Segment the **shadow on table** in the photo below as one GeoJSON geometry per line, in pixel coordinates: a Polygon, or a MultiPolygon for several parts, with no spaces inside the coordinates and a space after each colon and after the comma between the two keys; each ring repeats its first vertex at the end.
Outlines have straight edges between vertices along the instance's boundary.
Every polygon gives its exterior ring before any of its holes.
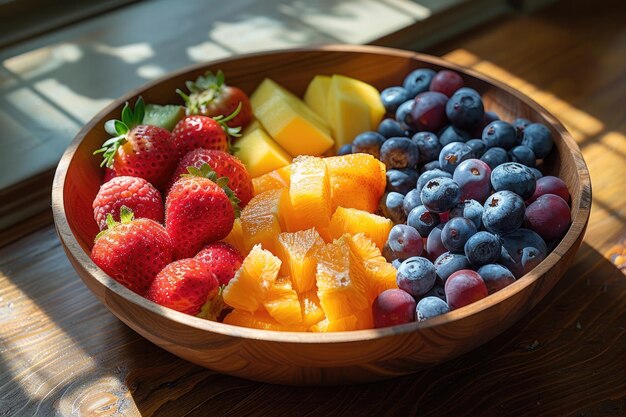
{"type": "MultiPolygon", "coordinates": [[[[588,245],[583,244],[575,262],[552,292],[526,316],[510,329],[483,346],[454,360],[412,375],[382,382],[340,387],[291,387],[257,383],[214,373],[176,359],[157,367],[146,366],[143,360],[133,365],[126,379],[136,405],[143,415],[273,415],[410,415],[414,414],[439,416],[446,415],[560,415],[578,412],[594,415],[603,412],[616,415],[625,410],[624,398],[618,399],[625,389],[626,364],[623,360],[626,348],[626,278],[619,269],[588,245]]],[[[158,358],[167,354],[159,351],[158,358]]]]}

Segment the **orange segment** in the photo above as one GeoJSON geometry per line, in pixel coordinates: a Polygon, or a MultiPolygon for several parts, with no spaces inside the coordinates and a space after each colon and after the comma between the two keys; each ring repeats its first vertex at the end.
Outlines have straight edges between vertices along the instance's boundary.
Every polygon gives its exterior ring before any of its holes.
{"type": "Polygon", "coordinates": [[[365,289],[366,281],[365,270],[363,260],[351,243],[349,234],[333,242],[324,246],[317,251],[318,262],[317,266],[316,281],[320,303],[327,318],[332,321],[354,314],[370,306],[365,289]]]}
{"type": "Polygon", "coordinates": [[[232,325],[258,329],[280,331],[306,331],[305,327],[300,325],[292,326],[288,326],[281,324],[269,315],[269,313],[263,310],[252,313],[244,310],[235,309],[224,318],[224,323],[232,325]]]}
{"type": "Polygon", "coordinates": [[[233,228],[227,237],[222,240],[227,243],[228,243],[238,250],[245,258],[248,252],[245,247],[244,243],[242,226],[240,217],[234,220],[233,228]]]}
{"type": "Polygon", "coordinates": [[[292,233],[281,233],[278,237],[278,255],[282,261],[282,274],[291,277],[294,287],[299,294],[312,289],[315,283],[316,263],[315,253],[318,248],[325,244],[315,229],[306,230],[292,233]]]}
{"type": "Polygon", "coordinates": [[[281,231],[281,227],[279,219],[279,203],[281,196],[285,189],[267,191],[252,198],[241,213],[241,221],[242,227],[244,248],[248,251],[256,244],[261,244],[263,248],[275,253],[277,248],[277,238],[281,231]]]}
{"type": "Polygon", "coordinates": [[[372,302],[383,291],[387,289],[397,288],[396,275],[397,271],[391,264],[387,262],[373,242],[363,234],[358,234],[353,236],[352,240],[356,249],[364,260],[364,264],[366,273],[366,288],[368,299],[372,302]]]}
{"type": "Polygon", "coordinates": [[[313,288],[313,289],[305,293],[301,294],[299,298],[300,302],[304,325],[308,328],[316,324],[325,319],[325,316],[321,306],[320,301],[317,295],[317,288],[313,288]]]}
{"type": "Polygon", "coordinates": [[[260,245],[255,245],[250,252],[245,258],[241,267],[237,272],[235,276],[224,289],[222,294],[225,303],[234,308],[252,312],[258,310],[276,279],[281,265],[281,260],[266,250],[262,249],[260,245]]]}
{"type": "Polygon", "coordinates": [[[254,190],[254,196],[269,190],[278,189],[289,186],[290,180],[290,176],[291,164],[290,164],[283,167],[252,179],[252,182],[254,190]]]}
{"type": "Polygon", "coordinates": [[[357,319],[355,315],[350,315],[345,317],[334,320],[325,319],[314,325],[310,329],[310,331],[315,332],[326,332],[345,331],[356,330],[357,323],[357,319]]]}
{"type": "Polygon", "coordinates": [[[292,220],[297,230],[303,230],[315,227],[325,227],[329,224],[331,212],[330,184],[326,165],[323,158],[300,156],[293,160],[291,167],[291,172],[289,192],[294,217],[292,220]]]}
{"type": "Polygon", "coordinates": [[[287,326],[302,324],[302,314],[300,302],[297,293],[292,288],[291,280],[288,277],[277,279],[267,293],[263,305],[272,317],[281,324],[287,326]]]}
{"type": "Polygon", "coordinates": [[[376,211],[380,199],[384,192],[386,184],[386,172],[385,165],[369,154],[358,153],[347,155],[323,158],[327,166],[330,179],[332,207],[333,212],[337,207],[355,208],[372,213],[376,211]]]}
{"type": "Polygon", "coordinates": [[[381,251],[387,239],[390,231],[394,224],[391,220],[362,210],[351,208],[338,207],[332,217],[329,225],[327,229],[328,233],[331,238],[338,238],[345,233],[355,234],[362,233],[373,241],[381,251]]]}

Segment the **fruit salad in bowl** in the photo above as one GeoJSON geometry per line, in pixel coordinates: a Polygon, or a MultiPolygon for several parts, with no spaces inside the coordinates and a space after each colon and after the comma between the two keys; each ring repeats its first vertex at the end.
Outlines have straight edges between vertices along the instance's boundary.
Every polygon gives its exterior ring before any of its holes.
{"type": "MultiPolygon", "coordinates": [[[[405,373],[456,355],[482,342],[478,336],[465,334],[473,326],[494,336],[538,301],[528,297],[546,293],[558,278],[540,280],[558,263],[570,259],[582,235],[581,210],[581,177],[574,179],[562,166],[571,145],[559,124],[535,111],[537,105],[466,71],[433,58],[377,48],[349,53],[338,47],[336,51],[280,52],[309,65],[313,55],[337,61],[329,68],[317,62],[293,80],[286,71],[241,74],[241,64],[269,64],[268,55],[253,55],[170,77],[123,101],[85,129],[91,139],[78,141],[82,163],[89,164],[89,191],[81,190],[78,204],[67,204],[77,197],[67,193],[70,163],[60,165],[57,182],[63,190],[63,221],[57,224],[64,243],[66,221],[80,213],[80,222],[69,226],[71,236],[81,236],[76,248],[66,250],[80,273],[99,277],[88,284],[120,318],[158,344],[190,360],[218,370],[257,379],[291,383],[303,377],[312,365],[316,370],[310,381],[360,380],[405,373]],[[216,349],[172,336],[188,330],[193,341],[203,333],[214,335],[224,343],[234,337],[294,356],[264,376],[273,361],[263,357],[253,374],[231,365],[219,365],[205,356],[216,349]],[[367,60],[378,69],[386,58],[401,63],[393,73],[379,76],[352,70],[352,66],[367,60]],[[362,363],[335,351],[341,343],[354,343],[366,354],[362,363]],[[372,348],[395,343],[399,350],[386,357],[370,353],[372,348]],[[337,365],[317,365],[328,352],[343,357],[337,365]],[[177,323],[156,336],[148,323],[168,327],[168,321],[177,323]],[[511,318],[492,320],[498,309],[511,310],[511,318]],[[398,337],[419,342],[414,347],[398,346],[398,337]],[[408,360],[406,368],[374,364],[408,360]],[[137,309],[152,317],[135,324],[137,309]],[[501,97],[516,100],[514,105],[502,108],[501,97]],[[306,333],[326,333],[312,339],[306,333]],[[120,313],[126,305],[133,313],[120,313]]],[[[244,354],[243,364],[260,358],[254,354],[244,354]]]]}

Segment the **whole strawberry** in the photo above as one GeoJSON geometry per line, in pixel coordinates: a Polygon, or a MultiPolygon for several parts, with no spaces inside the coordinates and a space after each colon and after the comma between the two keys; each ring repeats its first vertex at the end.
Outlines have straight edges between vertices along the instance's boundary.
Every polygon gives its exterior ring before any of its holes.
{"type": "Polygon", "coordinates": [[[94,152],[94,154],[103,153],[103,161],[101,165],[114,169],[116,175],[134,176],[143,178],[159,189],[165,186],[177,164],[179,158],[170,133],[165,129],[160,127],[142,124],[145,111],[145,106],[141,96],[136,102],[134,111],[132,111],[127,102],[122,111],[122,120],[109,120],[105,125],[105,130],[114,137],[104,142],[101,148],[94,152]]]}
{"type": "Polygon", "coordinates": [[[211,270],[218,280],[220,285],[227,285],[243,262],[243,258],[239,251],[226,242],[216,242],[208,245],[197,254],[195,258],[204,263],[207,268],[211,270]]]}
{"type": "Polygon", "coordinates": [[[187,81],[186,85],[189,91],[189,95],[178,89],[177,93],[184,99],[188,115],[199,114],[213,117],[217,116],[230,115],[241,105],[241,109],[236,116],[226,122],[229,127],[246,127],[252,120],[252,109],[248,96],[240,89],[236,87],[225,84],[225,77],[222,71],[218,70],[215,76],[211,71],[207,71],[204,76],[198,77],[195,82],[187,81]]]}
{"type": "Polygon", "coordinates": [[[252,182],[247,170],[241,161],[233,155],[222,151],[199,148],[188,153],[182,158],[172,176],[168,190],[179,177],[187,172],[187,167],[191,166],[199,168],[204,164],[208,164],[214,170],[218,177],[227,177],[229,180],[228,184],[240,201],[239,206],[242,210],[253,196],[253,187],[252,182]]]}
{"type": "Polygon", "coordinates": [[[126,176],[120,176],[113,178],[101,186],[97,195],[93,202],[94,218],[101,231],[107,227],[107,217],[109,214],[113,216],[114,220],[120,221],[119,213],[122,206],[125,206],[131,210],[136,218],[148,218],[163,224],[164,214],[164,210],[162,198],[159,191],[143,178],[126,176]]]}
{"type": "Polygon", "coordinates": [[[214,118],[202,115],[194,115],[188,116],[177,123],[172,132],[173,140],[178,152],[180,158],[195,149],[202,148],[220,150],[226,152],[230,150],[230,137],[240,136],[240,127],[232,128],[227,126],[226,122],[238,112],[236,112],[225,118],[220,116],[214,118]]]}
{"type": "Polygon", "coordinates": [[[175,182],[166,198],[165,213],[165,220],[166,228],[174,243],[174,259],[190,258],[196,255],[204,245],[223,239],[229,234],[233,226],[235,217],[239,215],[238,199],[227,185],[228,179],[224,177],[218,178],[215,172],[207,164],[203,164],[201,168],[189,167],[188,174],[182,176],[175,182]]]}
{"type": "Polygon", "coordinates": [[[96,265],[118,282],[138,294],[143,295],[159,272],[173,260],[173,248],[172,241],[163,226],[152,220],[143,218],[134,220],[132,211],[125,207],[121,207],[120,222],[116,222],[111,215],[107,216],[108,229],[98,233],[90,256],[96,265]]]}
{"type": "Polygon", "coordinates": [[[186,314],[194,315],[198,314],[205,303],[216,296],[218,291],[218,281],[212,272],[206,268],[204,264],[197,260],[188,258],[172,262],[160,271],[145,294],[145,298],[158,304],[186,314]]]}
{"type": "Polygon", "coordinates": [[[112,168],[105,167],[105,171],[102,182],[103,184],[109,181],[115,177],[117,176],[115,172],[112,168]]]}

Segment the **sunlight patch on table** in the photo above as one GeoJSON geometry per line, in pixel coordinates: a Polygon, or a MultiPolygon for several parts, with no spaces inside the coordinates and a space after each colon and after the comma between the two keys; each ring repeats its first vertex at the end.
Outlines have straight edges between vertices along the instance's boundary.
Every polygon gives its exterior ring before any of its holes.
{"type": "Polygon", "coordinates": [[[65,111],[84,123],[90,120],[98,112],[114,100],[110,98],[95,99],[81,95],[74,91],[68,86],[61,83],[55,79],[50,78],[35,83],[33,88],[65,111]]]}
{"type": "Polygon", "coordinates": [[[94,45],[94,50],[100,53],[116,57],[129,64],[133,64],[138,63],[150,58],[154,57],[155,53],[151,45],[145,42],[140,43],[130,44],[116,47],[101,43],[94,45]]]}
{"type": "Polygon", "coordinates": [[[30,79],[51,72],[68,63],[73,63],[78,61],[83,57],[83,53],[79,47],[75,44],[63,43],[33,50],[4,60],[2,64],[5,68],[14,74],[19,74],[20,78],[25,79],[30,79]]]}
{"type": "MultiPolygon", "coordinates": [[[[79,126],[78,124],[60,111],[29,88],[21,88],[6,94],[6,99],[12,107],[19,111],[34,124],[50,131],[57,131],[74,132],[79,126]]],[[[42,141],[47,139],[44,137],[37,138],[42,141]]]]}
{"type": "Polygon", "coordinates": [[[207,41],[201,43],[197,45],[192,45],[186,48],[186,52],[190,60],[197,62],[206,62],[206,61],[224,58],[233,54],[221,46],[213,42],[207,41]]]}

